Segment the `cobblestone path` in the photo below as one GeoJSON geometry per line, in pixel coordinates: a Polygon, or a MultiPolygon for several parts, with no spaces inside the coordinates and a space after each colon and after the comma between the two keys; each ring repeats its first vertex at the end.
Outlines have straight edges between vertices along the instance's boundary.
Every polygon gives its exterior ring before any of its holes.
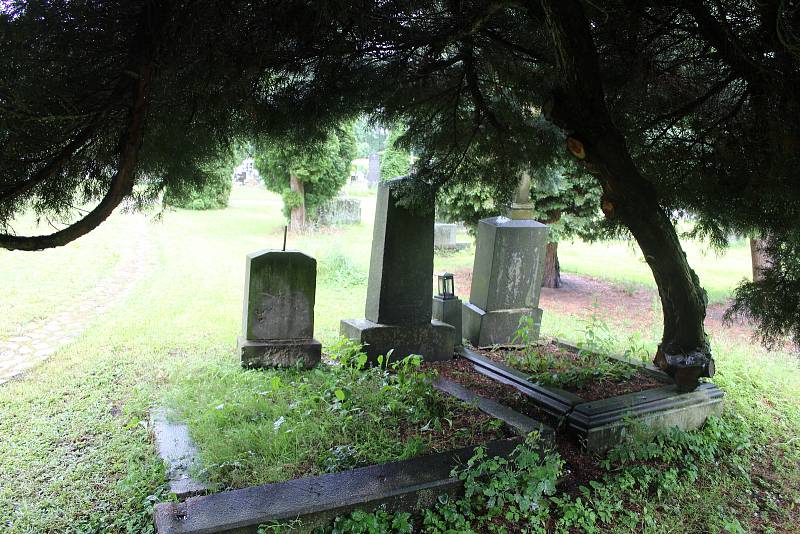
{"type": "Polygon", "coordinates": [[[123,301],[132,289],[142,280],[156,263],[147,219],[141,215],[131,215],[131,227],[126,229],[126,236],[120,236],[120,258],[110,274],[98,281],[97,285],[72,302],[66,304],[61,310],[42,320],[35,320],[20,327],[16,335],[0,340],[0,384],[4,383],[45,360],[60,348],[76,339],[92,321],[123,301]]]}

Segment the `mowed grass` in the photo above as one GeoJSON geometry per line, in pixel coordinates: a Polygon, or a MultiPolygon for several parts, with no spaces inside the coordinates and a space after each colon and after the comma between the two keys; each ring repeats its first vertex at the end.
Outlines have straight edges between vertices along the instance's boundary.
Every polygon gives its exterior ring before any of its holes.
{"type": "MultiPolygon", "coordinates": [[[[15,335],[21,326],[33,320],[40,319],[63,309],[65,305],[92,287],[103,277],[109,274],[119,260],[119,248],[125,244],[119,242],[124,216],[114,216],[96,231],[82,239],[63,247],[34,253],[0,249],[0,338],[15,335]]],[[[29,233],[35,235],[54,232],[52,228],[44,225],[36,226],[31,219],[26,219],[14,226],[20,234],[29,233]]]]}
{"type": "MultiPolygon", "coordinates": [[[[58,351],[45,363],[0,388],[0,531],[13,533],[110,532],[152,532],[151,505],[167,498],[163,467],[149,438],[148,410],[180,396],[185,384],[193,386],[193,404],[215,414],[219,389],[229,382],[232,389],[247,390],[253,374],[240,371],[234,348],[240,329],[245,254],[259,249],[281,247],[283,237],[279,198],[258,189],[236,189],[229,209],[209,212],[171,211],[161,221],[149,224],[158,265],[125,301],[95,321],[76,342],[58,351]]],[[[683,478],[668,494],[651,491],[632,492],[614,482],[611,497],[642,516],[641,532],[719,532],[776,531],[790,532],[800,504],[800,369],[794,355],[763,350],[734,340],[714,339],[718,383],[726,392],[726,412],[722,420],[727,436],[733,431],[746,444],[733,461],[714,427],[696,434],[724,453],[719,456],[680,458],[680,464],[699,464],[699,479],[683,478]],[[769,528],[751,528],[755,517],[769,528]]],[[[316,314],[316,335],[326,346],[337,340],[339,319],[363,316],[372,227],[367,224],[304,235],[290,235],[288,247],[307,251],[319,259],[319,273],[316,314]]],[[[2,272],[27,277],[34,289],[58,285],[59,270],[53,270],[47,254],[3,255],[2,272]]],[[[544,333],[580,341],[582,324],[575,317],[544,311],[544,333]]],[[[80,282],[89,286],[103,273],[81,265],[96,260],[113,264],[113,252],[85,248],[71,260],[84,275],[80,282]]],[[[123,214],[101,228],[111,243],[125,238],[134,227],[123,214]]],[[[470,251],[436,258],[437,270],[472,264],[470,251]]],[[[614,329],[620,351],[628,347],[627,333],[614,329]]],[[[602,501],[594,492],[584,505],[593,511],[602,501]]],[[[604,531],[631,532],[620,524],[603,526],[604,531]]],[[[638,340],[651,348],[655,336],[647,333],[638,340]]],[[[275,372],[266,376],[291,377],[291,373],[275,372]]],[[[10,322],[4,313],[0,328],[10,322]]],[[[45,305],[34,313],[48,314],[45,305]]]]}

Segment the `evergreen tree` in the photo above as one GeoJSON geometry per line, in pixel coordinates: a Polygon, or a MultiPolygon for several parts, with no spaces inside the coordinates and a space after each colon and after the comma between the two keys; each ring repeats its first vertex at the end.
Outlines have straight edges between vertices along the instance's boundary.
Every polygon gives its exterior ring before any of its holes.
{"type": "Polygon", "coordinates": [[[372,109],[377,123],[406,125],[404,144],[415,147],[415,181],[401,193],[408,205],[433,202],[429,192],[451,183],[483,183],[511,192],[520,173],[563,167],[570,160],[581,166],[603,188],[600,205],[607,220],[629,232],[641,248],[659,289],[665,326],[655,361],[688,389],[714,370],[704,326],[706,296],[682,249],[670,215],[681,210],[697,218],[697,231],[721,243],[728,234],[768,235],[775,249],[761,285],[744,286],[738,301],[772,334],[797,332],[800,310],[791,314],[775,288],[798,286],[800,258],[793,245],[800,230],[800,187],[796,186],[800,155],[800,22],[796,2],[756,2],[752,0],[583,1],[578,0],[472,1],[454,3],[407,0],[368,3],[308,2],[113,0],[101,3],[7,0],[0,11],[0,247],[31,250],[63,245],[98,227],[125,198],[152,202],[172,181],[185,181],[212,152],[241,136],[278,142],[322,142],[335,125],[372,109]],[[28,211],[68,225],[48,236],[18,236],[12,232],[13,217],[28,211]],[[97,203],[85,214],[80,206],[97,203]]]}
{"type": "Polygon", "coordinates": [[[228,206],[232,187],[232,174],[235,167],[247,154],[245,149],[239,148],[223,150],[217,158],[199,166],[194,175],[195,180],[190,182],[172,181],[166,186],[163,201],[165,205],[188,209],[198,210],[221,209],[228,206]]]}
{"type": "Polygon", "coordinates": [[[384,150],[381,156],[380,165],[380,176],[381,180],[388,180],[400,176],[404,176],[408,175],[411,169],[411,153],[398,142],[404,131],[401,127],[395,126],[390,132],[386,141],[384,150]]]}
{"type": "Polygon", "coordinates": [[[284,214],[290,219],[290,227],[295,230],[303,229],[307,224],[308,218],[315,219],[317,208],[326,201],[332,199],[347,182],[350,172],[350,166],[356,150],[356,143],[351,124],[336,128],[327,135],[322,142],[312,145],[266,143],[255,155],[255,164],[264,181],[267,188],[281,194],[284,202],[284,214]]]}
{"type": "MultiPolygon", "coordinates": [[[[600,189],[592,178],[573,167],[560,169],[545,176],[538,176],[532,181],[531,196],[534,219],[548,225],[550,230],[542,283],[543,287],[561,288],[560,268],[557,251],[559,241],[575,236],[588,240],[593,240],[607,235],[608,227],[604,223],[599,207],[600,189]]],[[[448,220],[464,222],[474,232],[480,219],[507,213],[510,208],[511,200],[507,190],[497,190],[485,184],[467,186],[457,183],[443,191],[438,197],[437,208],[440,216],[448,220]]]]}

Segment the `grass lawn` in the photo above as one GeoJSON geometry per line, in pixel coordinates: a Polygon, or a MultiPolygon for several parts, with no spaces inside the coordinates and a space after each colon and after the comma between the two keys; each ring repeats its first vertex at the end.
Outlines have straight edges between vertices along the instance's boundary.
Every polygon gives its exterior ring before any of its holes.
{"type": "MultiPolygon", "coordinates": [[[[196,440],[205,446],[207,475],[223,486],[238,486],[287,476],[276,464],[287,459],[324,471],[332,462],[369,461],[409,454],[395,433],[381,434],[352,454],[344,435],[331,429],[337,418],[325,419],[325,444],[309,454],[314,428],[301,417],[334,404],[348,384],[321,371],[298,377],[297,372],[243,372],[233,351],[240,327],[245,253],[281,245],[283,221],[278,198],[259,190],[235,188],[231,208],[208,212],[175,211],[150,225],[158,265],[124,302],[99,319],[74,343],[58,351],[47,362],[0,388],[0,531],[13,533],[66,532],[150,532],[152,503],[171,498],[166,493],[163,468],[149,439],[148,410],[169,403],[191,418],[196,440]],[[285,412],[289,415],[279,427],[293,430],[266,460],[256,458],[240,466],[223,464],[245,458],[248,442],[275,431],[276,420],[285,412]],[[225,439],[204,432],[216,425],[226,429],[225,439]],[[325,454],[328,446],[345,447],[346,455],[325,454]],[[326,401],[318,406],[308,404],[315,394],[326,401]],[[283,395],[271,398],[271,387],[283,395]]],[[[678,433],[655,441],[633,441],[609,457],[588,487],[558,490],[546,503],[548,529],[559,532],[792,532],[800,514],[800,370],[797,357],[725,339],[715,339],[716,381],[727,393],[725,415],[698,432],[678,433]]],[[[91,285],[114,265],[115,243],[134,228],[131,218],[120,215],[74,246],[43,254],[0,253],[0,280],[5,298],[0,333],[53,308],[91,285]],[[71,290],[53,299],[66,271],[74,274],[71,290]],[[13,291],[12,279],[23,281],[24,289],[13,291]]],[[[289,238],[289,247],[309,252],[320,260],[315,334],[327,347],[336,341],[340,318],[363,316],[371,228],[370,223],[289,238]]],[[[583,325],[572,316],[544,312],[544,332],[581,340],[583,325]]],[[[596,261],[602,245],[580,246],[575,253],[563,244],[563,267],[579,271],[596,261]]],[[[470,516],[472,508],[459,508],[455,516],[445,505],[430,512],[428,531],[470,516]]],[[[729,263],[714,260],[720,291],[746,274],[732,258],[729,263]]],[[[471,266],[471,251],[436,257],[437,270],[471,266]]],[[[645,282],[645,266],[636,262],[624,275],[630,283],[645,282]]],[[[627,348],[626,332],[612,339],[619,349],[627,348]]],[[[524,469],[494,480],[512,483],[524,469]]],[[[362,406],[380,404],[373,394],[362,406]]],[[[365,219],[369,222],[369,197],[365,197],[365,219]]],[[[517,521],[535,521],[523,513],[517,521]]],[[[601,265],[610,266],[607,250],[601,265]]],[[[704,270],[695,260],[702,281],[704,270]]],[[[481,522],[477,510],[472,524],[481,522]]]]}
{"type": "MultiPolygon", "coordinates": [[[[96,231],[82,239],[60,248],[30,254],[25,252],[0,249],[0,292],[3,296],[2,305],[2,319],[0,323],[0,338],[10,337],[19,327],[30,321],[46,317],[91,287],[114,267],[119,259],[115,242],[124,226],[123,217],[115,216],[96,231]]],[[[17,230],[21,232],[34,230],[38,233],[47,233],[53,229],[33,226],[32,221],[25,221],[17,230]]]]}

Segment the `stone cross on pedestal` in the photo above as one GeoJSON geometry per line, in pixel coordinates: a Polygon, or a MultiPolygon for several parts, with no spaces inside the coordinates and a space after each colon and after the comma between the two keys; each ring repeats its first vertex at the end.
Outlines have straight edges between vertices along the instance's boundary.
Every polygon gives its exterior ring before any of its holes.
{"type": "Polygon", "coordinates": [[[416,213],[398,205],[392,193],[407,177],[379,182],[365,315],[365,319],[349,319],[341,321],[340,331],[343,336],[363,343],[371,362],[393,350],[392,359],[398,359],[411,354],[421,355],[425,360],[445,360],[453,357],[454,341],[454,330],[452,326],[432,319],[433,234],[434,214],[432,208],[426,213],[416,213]]]}
{"type": "Polygon", "coordinates": [[[243,320],[243,332],[237,343],[243,367],[313,367],[319,362],[321,355],[321,344],[313,338],[316,273],[316,260],[298,251],[264,250],[247,255],[243,320]]]}
{"type": "Polygon", "coordinates": [[[531,219],[533,207],[530,203],[530,177],[525,173],[520,181],[510,213],[511,218],[501,216],[480,220],[478,227],[470,299],[463,307],[463,334],[473,346],[510,345],[523,315],[533,317],[534,331],[529,332],[531,339],[537,338],[540,330],[542,310],[538,308],[549,227],[531,219]]]}

